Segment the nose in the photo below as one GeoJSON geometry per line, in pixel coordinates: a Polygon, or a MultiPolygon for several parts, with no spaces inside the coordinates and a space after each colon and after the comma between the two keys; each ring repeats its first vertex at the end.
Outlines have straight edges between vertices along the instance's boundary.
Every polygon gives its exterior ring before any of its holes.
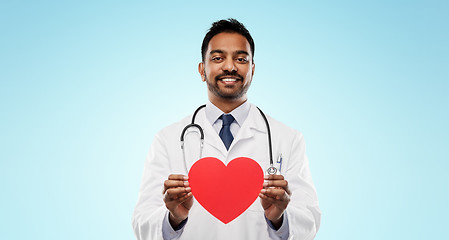
{"type": "Polygon", "coordinates": [[[233,59],[231,58],[227,58],[223,63],[222,67],[222,71],[236,72],[237,70],[237,68],[233,59]]]}

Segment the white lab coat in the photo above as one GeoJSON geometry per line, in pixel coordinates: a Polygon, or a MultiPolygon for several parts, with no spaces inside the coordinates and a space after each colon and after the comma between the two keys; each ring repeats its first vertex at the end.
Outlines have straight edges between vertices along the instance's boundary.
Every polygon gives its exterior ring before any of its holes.
{"type": "MultiPolygon", "coordinates": [[[[185,165],[189,169],[199,156],[200,147],[199,132],[194,128],[189,128],[185,135],[185,148],[186,162],[183,161],[183,155],[180,145],[180,136],[183,129],[191,120],[191,115],[181,121],[165,128],[156,135],[146,161],[138,202],[136,206],[133,218],[133,229],[138,240],[162,239],[162,223],[167,210],[163,201],[163,184],[170,174],[188,174],[185,165]]],[[[309,169],[308,162],[305,152],[305,144],[302,134],[267,116],[270,124],[272,137],[274,162],[282,152],[283,159],[281,172],[289,183],[289,187],[292,193],[291,200],[285,212],[288,219],[289,229],[289,239],[313,239],[319,227],[321,214],[318,205],[318,200],[309,169]]],[[[252,240],[279,239],[268,230],[260,200],[258,198],[245,212],[228,224],[223,224],[204,209],[195,201],[190,211],[188,220],[179,239],[252,240]]],[[[204,110],[199,111],[195,122],[203,127],[205,136],[202,157],[215,157],[221,160],[226,164],[233,159],[239,157],[248,157],[257,161],[264,171],[269,167],[269,151],[266,124],[255,106],[251,105],[249,115],[235,137],[228,152],[219,136],[207,119],[204,110]]]]}

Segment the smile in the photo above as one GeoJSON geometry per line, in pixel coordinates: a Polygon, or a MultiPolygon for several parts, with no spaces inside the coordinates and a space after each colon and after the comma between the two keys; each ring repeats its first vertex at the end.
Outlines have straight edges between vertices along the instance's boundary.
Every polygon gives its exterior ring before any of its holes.
{"type": "Polygon", "coordinates": [[[237,79],[229,78],[223,78],[225,79],[221,79],[221,81],[226,82],[233,82],[237,81],[237,79]]]}

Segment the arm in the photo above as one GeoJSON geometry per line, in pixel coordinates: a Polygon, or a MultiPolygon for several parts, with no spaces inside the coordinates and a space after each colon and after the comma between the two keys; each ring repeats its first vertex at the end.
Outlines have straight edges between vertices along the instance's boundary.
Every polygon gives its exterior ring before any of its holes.
{"type": "Polygon", "coordinates": [[[311,177],[307,158],[305,154],[305,145],[302,135],[296,132],[290,148],[289,161],[284,168],[283,175],[269,175],[265,176],[265,180],[264,187],[261,191],[260,196],[262,205],[269,228],[269,233],[272,238],[277,239],[313,239],[319,227],[321,214],[318,205],[318,201],[311,177]]]}
{"type": "Polygon", "coordinates": [[[272,224],[275,229],[279,229],[283,222],[283,214],[289,203],[290,199],[291,193],[288,186],[288,181],[284,180],[284,176],[280,175],[266,175],[264,179],[267,181],[263,183],[263,187],[259,196],[261,199],[262,206],[265,212],[265,216],[272,224]]]}
{"type": "Polygon", "coordinates": [[[321,214],[318,204],[318,200],[315,188],[312,179],[309,167],[309,163],[305,151],[305,142],[301,133],[297,132],[292,142],[291,150],[289,159],[285,166],[284,175],[288,182],[289,188],[291,191],[290,203],[286,211],[290,228],[290,239],[313,239],[315,236],[320,226],[321,214]]]}
{"type": "MultiPolygon", "coordinates": [[[[133,217],[133,227],[135,235],[138,240],[163,239],[163,229],[164,217],[166,217],[168,212],[167,207],[164,203],[164,195],[171,186],[164,186],[167,177],[171,171],[165,142],[164,142],[162,137],[158,134],[155,138],[151,147],[145,163],[144,171],[138,200],[133,217]]],[[[177,219],[172,223],[176,223],[177,219]]]]}
{"type": "Polygon", "coordinates": [[[259,195],[264,212],[267,223],[269,227],[269,233],[272,238],[286,240],[289,236],[289,227],[288,220],[286,216],[285,211],[290,201],[291,192],[289,189],[288,183],[282,175],[266,175],[264,184],[259,195]]]}
{"type": "Polygon", "coordinates": [[[171,174],[168,178],[164,183],[164,200],[166,208],[169,210],[169,223],[173,229],[178,229],[180,224],[186,220],[188,216],[189,211],[193,204],[193,196],[190,189],[187,176],[171,174]]]}

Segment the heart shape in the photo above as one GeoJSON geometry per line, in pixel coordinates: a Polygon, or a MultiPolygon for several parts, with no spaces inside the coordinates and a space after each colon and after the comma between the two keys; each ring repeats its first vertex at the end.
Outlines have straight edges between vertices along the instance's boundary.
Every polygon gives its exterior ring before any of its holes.
{"type": "Polygon", "coordinates": [[[257,162],[250,158],[242,157],[236,158],[229,162],[226,167],[219,159],[212,157],[206,157],[195,162],[192,166],[189,172],[189,182],[193,195],[200,205],[216,218],[226,224],[230,222],[242,214],[257,198],[263,186],[263,170],[257,162]]]}

